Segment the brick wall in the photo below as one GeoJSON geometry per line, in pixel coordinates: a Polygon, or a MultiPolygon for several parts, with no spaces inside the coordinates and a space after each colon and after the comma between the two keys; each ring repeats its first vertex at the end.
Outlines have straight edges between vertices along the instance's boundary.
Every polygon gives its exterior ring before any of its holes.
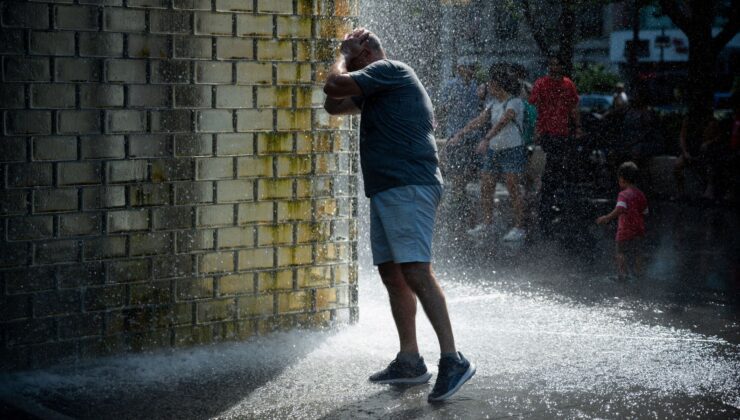
{"type": "Polygon", "coordinates": [[[328,116],[322,109],[321,79],[332,59],[336,38],[349,27],[356,10],[355,0],[77,0],[5,1],[1,3],[0,55],[2,59],[0,169],[3,176],[0,201],[0,370],[19,369],[120,352],[243,339],[277,329],[322,325],[356,317],[355,171],[353,120],[328,116]]]}

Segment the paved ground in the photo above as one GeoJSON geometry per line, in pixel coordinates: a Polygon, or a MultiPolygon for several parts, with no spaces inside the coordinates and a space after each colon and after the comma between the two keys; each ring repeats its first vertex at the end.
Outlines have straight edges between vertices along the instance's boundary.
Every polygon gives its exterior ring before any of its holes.
{"type": "MultiPolygon", "coordinates": [[[[444,231],[436,251],[437,271],[446,290],[458,346],[478,367],[478,374],[448,403],[431,405],[425,401],[432,384],[406,388],[371,385],[365,377],[388,362],[398,346],[386,299],[372,271],[361,274],[360,323],[335,330],[279,334],[250,342],[106,359],[75,367],[64,366],[0,378],[0,392],[6,400],[1,417],[50,418],[259,418],[389,418],[393,419],[450,418],[740,418],[740,221],[731,210],[656,204],[651,222],[648,274],[643,279],[620,282],[610,279],[611,233],[597,228],[574,229],[572,234],[589,233],[589,243],[566,236],[521,246],[507,246],[494,237],[478,242],[444,231]]],[[[437,344],[425,318],[419,320],[421,350],[431,370],[436,372],[437,344]]],[[[502,216],[499,231],[504,232],[506,220],[502,216]]]]}

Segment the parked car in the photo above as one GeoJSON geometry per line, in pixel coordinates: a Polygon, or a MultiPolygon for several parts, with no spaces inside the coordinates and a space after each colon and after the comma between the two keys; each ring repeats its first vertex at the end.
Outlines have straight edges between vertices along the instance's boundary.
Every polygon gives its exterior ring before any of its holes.
{"type": "Polygon", "coordinates": [[[613,103],[613,99],[612,95],[591,93],[589,94],[584,94],[580,95],[579,104],[579,110],[583,112],[591,113],[589,112],[603,113],[611,108],[613,103]]]}

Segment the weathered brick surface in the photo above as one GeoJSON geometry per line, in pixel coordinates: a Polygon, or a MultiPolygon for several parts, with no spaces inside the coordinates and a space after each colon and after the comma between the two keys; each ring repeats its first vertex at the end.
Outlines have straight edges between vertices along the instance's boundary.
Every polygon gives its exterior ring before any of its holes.
{"type": "Polygon", "coordinates": [[[4,0],[0,8],[0,222],[0,370],[29,368],[67,360],[163,347],[246,339],[256,334],[347,319],[356,316],[355,173],[356,161],[352,118],[334,118],[323,112],[321,85],[341,33],[351,25],[357,0],[4,0]]]}

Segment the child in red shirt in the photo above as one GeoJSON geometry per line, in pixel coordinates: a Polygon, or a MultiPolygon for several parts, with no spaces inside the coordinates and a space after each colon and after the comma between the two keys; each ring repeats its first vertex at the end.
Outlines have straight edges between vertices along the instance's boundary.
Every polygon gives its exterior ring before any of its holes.
{"type": "Polygon", "coordinates": [[[616,206],[612,212],[596,219],[596,223],[605,224],[618,217],[618,225],[616,237],[616,258],[619,277],[623,279],[627,276],[629,266],[634,264],[634,271],[637,276],[642,274],[642,251],[645,233],[644,215],[648,214],[648,206],[646,196],[635,186],[639,173],[638,167],[632,162],[625,162],[618,168],[618,182],[621,190],[619,194],[616,206]]]}

